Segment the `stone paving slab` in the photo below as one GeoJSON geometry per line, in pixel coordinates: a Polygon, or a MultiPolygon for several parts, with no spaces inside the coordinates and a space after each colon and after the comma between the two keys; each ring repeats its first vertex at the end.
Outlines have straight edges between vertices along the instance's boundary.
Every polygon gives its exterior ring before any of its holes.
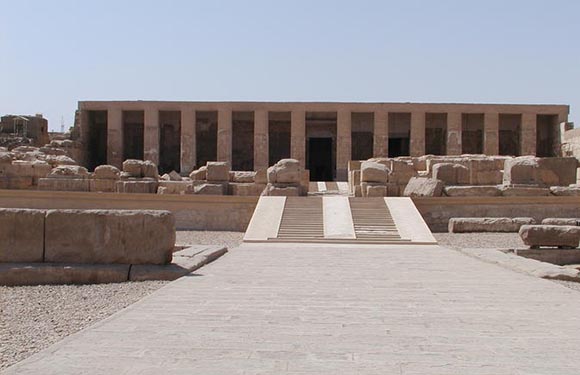
{"type": "Polygon", "coordinates": [[[245,244],[191,275],[181,278],[126,309],[8,369],[5,374],[350,374],[558,374],[580,374],[580,313],[580,293],[554,283],[515,272],[438,246],[395,246],[329,247],[282,244],[245,244]]]}

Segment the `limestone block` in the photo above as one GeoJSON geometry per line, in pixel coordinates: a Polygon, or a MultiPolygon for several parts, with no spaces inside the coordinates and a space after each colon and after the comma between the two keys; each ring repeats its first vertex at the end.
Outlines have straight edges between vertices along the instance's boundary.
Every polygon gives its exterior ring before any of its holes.
{"type": "Polygon", "coordinates": [[[261,168],[257,170],[255,175],[254,178],[254,182],[258,184],[267,184],[268,180],[267,168],[261,168]]]}
{"type": "Polygon", "coordinates": [[[281,183],[285,184],[300,183],[302,180],[303,175],[302,173],[303,171],[298,160],[294,159],[282,159],[268,169],[268,183],[281,183]]]}
{"type": "Polygon", "coordinates": [[[39,151],[47,155],[67,155],[66,150],[56,147],[48,147],[44,146],[39,148],[39,151]]]}
{"type": "MultiPolygon", "coordinates": [[[[383,197],[387,196],[387,187],[384,185],[367,185],[366,188],[366,192],[365,197],[383,197]]],[[[363,189],[363,193],[365,192],[363,189]]]]}
{"type": "Polygon", "coordinates": [[[439,180],[443,181],[447,185],[463,185],[469,183],[469,172],[468,168],[460,164],[446,163],[439,163],[434,165],[432,171],[432,177],[439,180]]]}
{"type": "Polygon", "coordinates": [[[519,229],[519,234],[524,243],[532,248],[537,248],[543,246],[550,247],[577,248],[580,241],[580,227],[574,226],[550,225],[524,225],[519,229]]]}
{"type": "Polygon", "coordinates": [[[409,197],[425,197],[423,196],[437,197],[442,195],[444,184],[442,181],[435,179],[431,178],[417,177],[412,177],[407,185],[404,190],[403,195],[409,197]]]}
{"type": "Polygon", "coordinates": [[[282,184],[270,184],[270,182],[264,190],[263,194],[269,196],[300,196],[300,187],[296,185],[282,184]]]}
{"type": "Polygon", "coordinates": [[[550,195],[550,189],[546,188],[541,188],[532,186],[528,187],[522,186],[500,186],[499,188],[503,196],[546,196],[550,195]]]}
{"type": "Polygon", "coordinates": [[[123,172],[127,174],[129,176],[138,178],[142,177],[142,169],[143,161],[134,159],[128,159],[123,162],[122,166],[123,172]]]}
{"type": "Polygon", "coordinates": [[[93,180],[94,179],[107,180],[116,180],[120,179],[120,171],[117,167],[110,165],[101,165],[96,167],[92,175],[93,180]]]}
{"type": "Polygon", "coordinates": [[[417,176],[418,174],[413,164],[403,160],[398,160],[396,159],[391,162],[392,167],[391,171],[388,177],[388,182],[393,182],[399,185],[406,185],[411,178],[417,176]]]}
{"type": "Polygon", "coordinates": [[[445,195],[452,197],[468,197],[491,196],[501,196],[501,190],[496,186],[448,186],[444,188],[445,195]]]}
{"type": "Polygon", "coordinates": [[[201,181],[206,180],[207,176],[207,167],[205,166],[203,166],[198,169],[191,172],[189,176],[193,181],[201,181]]]}
{"type": "Polygon", "coordinates": [[[95,179],[93,178],[89,180],[89,191],[94,192],[115,192],[116,190],[116,182],[118,181],[111,179],[95,179]]]}
{"type": "Polygon", "coordinates": [[[256,172],[250,171],[231,171],[230,174],[230,180],[231,182],[242,183],[253,183],[256,172]]]}
{"type": "Polygon", "coordinates": [[[62,284],[87,284],[110,283],[118,283],[128,281],[130,265],[126,264],[83,264],[49,263],[20,263],[8,264],[0,264],[0,285],[10,286],[31,285],[62,284]]]}
{"type": "Polygon", "coordinates": [[[229,183],[229,194],[235,196],[260,196],[267,184],[245,183],[229,183]]]}
{"type": "Polygon", "coordinates": [[[0,189],[22,190],[29,189],[33,188],[34,184],[34,180],[33,177],[28,177],[6,176],[0,176],[0,189]]]}
{"type": "Polygon", "coordinates": [[[80,166],[66,165],[61,165],[63,166],[58,166],[52,169],[50,173],[47,177],[53,179],[59,178],[64,179],[84,179],[89,178],[89,174],[86,168],[80,166]]]}
{"type": "Polygon", "coordinates": [[[364,161],[361,165],[361,182],[374,182],[386,184],[388,180],[388,175],[389,171],[385,165],[375,161],[364,161]]]}
{"type": "Polygon", "coordinates": [[[175,239],[175,220],[173,214],[168,211],[128,210],[49,210],[46,215],[45,228],[45,262],[62,263],[101,263],[108,264],[112,263],[133,264],[167,264],[171,262],[175,239]]]}
{"type": "Polygon", "coordinates": [[[574,157],[551,157],[549,158],[540,158],[538,162],[539,166],[538,176],[539,178],[539,183],[545,186],[566,186],[576,183],[577,176],[578,160],[574,157]]]}
{"type": "Polygon", "coordinates": [[[28,152],[38,151],[38,148],[33,146],[23,145],[21,146],[19,146],[12,149],[13,152],[25,153],[28,152]]]}
{"type": "Polygon", "coordinates": [[[576,226],[580,226],[580,218],[546,218],[542,220],[541,224],[544,225],[559,225],[576,226]]]}
{"type": "Polygon", "coordinates": [[[183,179],[181,175],[175,171],[172,171],[166,175],[170,176],[169,177],[170,181],[181,182],[183,179]]]}
{"type": "Polygon", "coordinates": [[[227,187],[227,184],[219,183],[205,183],[194,187],[194,194],[205,195],[224,195],[225,189],[225,184],[227,187]]]}
{"type": "Polygon", "coordinates": [[[538,178],[537,173],[539,165],[538,162],[538,158],[527,156],[505,160],[503,180],[503,185],[524,184],[532,185],[537,183],[538,178]]]}
{"type": "Polygon", "coordinates": [[[207,181],[214,182],[229,182],[229,174],[230,168],[227,162],[218,162],[214,161],[212,162],[207,162],[207,171],[206,173],[207,177],[207,181]]]}
{"type": "Polygon", "coordinates": [[[502,184],[503,178],[503,174],[501,170],[503,168],[503,164],[499,169],[497,163],[494,159],[487,158],[485,159],[474,159],[468,161],[468,167],[470,176],[469,179],[469,184],[474,185],[497,185],[502,184]]]}
{"type": "Polygon", "coordinates": [[[157,191],[158,183],[157,181],[137,180],[128,180],[124,181],[116,181],[116,191],[120,193],[132,193],[155,194],[157,191]]]}
{"type": "Polygon", "coordinates": [[[0,262],[42,262],[44,249],[44,234],[45,212],[41,210],[25,209],[16,209],[2,208],[0,211],[0,262]]]}
{"type": "Polygon", "coordinates": [[[0,152],[0,165],[12,164],[12,156],[10,153],[6,152],[0,152]]]}
{"type": "Polygon", "coordinates": [[[90,191],[89,179],[83,178],[42,178],[38,180],[38,189],[45,191],[81,191],[86,192],[90,191]]]}
{"type": "Polygon", "coordinates": [[[160,181],[158,185],[158,194],[185,194],[191,184],[191,181],[160,181]]]}
{"type": "Polygon", "coordinates": [[[526,225],[535,224],[535,220],[532,218],[514,218],[500,217],[496,218],[492,217],[480,217],[476,218],[450,218],[448,225],[448,232],[453,233],[489,232],[518,232],[522,225],[526,225]]]}
{"type": "Polygon", "coordinates": [[[553,186],[549,188],[552,195],[559,196],[580,196],[580,186],[570,186],[566,187],[562,186],[553,186]]]}
{"type": "Polygon", "coordinates": [[[76,161],[69,157],[65,155],[47,155],[45,159],[49,164],[53,167],[68,165],[75,165],[79,164],[76,161]]]}
{"type": "Polygon", "coordinates": [[[160,179],[159,178],[158,169],[156,164],[151,161],[147,160],[141,163],[141,173],[142,177],[147,178],[152,178],[156,180],[160,179]]]}

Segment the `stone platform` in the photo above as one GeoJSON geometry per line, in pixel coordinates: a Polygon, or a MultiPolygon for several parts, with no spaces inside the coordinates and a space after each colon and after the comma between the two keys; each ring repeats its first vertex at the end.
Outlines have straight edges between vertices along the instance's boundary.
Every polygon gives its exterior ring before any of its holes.
{"type": "Polygon", "coordinates": [[[5,374],[205,374],[438,374],[502,375],[507,374],[578,374],[580,366],[578,355],[580,322],[580,294],[555,283],[514,272],[438,246],[406,246],[287,244],[245,244],[194,274],[181,278],[126,309],[6,370],[5,374]]]}

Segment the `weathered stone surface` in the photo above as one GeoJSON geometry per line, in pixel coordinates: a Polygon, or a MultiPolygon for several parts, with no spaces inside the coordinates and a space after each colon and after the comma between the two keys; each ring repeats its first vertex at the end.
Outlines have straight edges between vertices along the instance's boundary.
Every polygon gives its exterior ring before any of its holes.
{"type": "Polygon", "coordinates": [[[72,264],[50,263],[20,263],[10,264],[0,264],[0,285],[8,286],[31,285],[62,284],[87,284],[110,283],[118,283],[127,281],[129,273],[130,265],[118,264],[72,264]]]}
{"type": "Polygon", "coordinates": [[[280,183],[287,184],[300,183],[302,180],[302,175],[303,171],[298,160],[294,159],[282,159],[268,169],[267,173],[268,177],[268,183],[280,183]]]}
{"type": "Polygon", "coordinates": [[[557,225],[576,226],[580,226],[580,218],[546,218],[542,220],[541,224],[544,225],[557,225]]]}
{"type": "Polygon", "coordinates": [[[38,189],[46,191],[79,191],[86,192],[90,191],[90,180],[85,178],[42,178],[38,180],[38,189]]]}
{"type": "Polygon", "coordinates": [[[0,177],[0,189],[11,189],[16,190],[31,189],[34,185],[34,181],[33,177],[24,177],[8,176],[0,177]]]}
{"type": "Polygon", "coordinates": [[[539,168],[539,183],[545,186],[566,186],[576,183],[578,163],[577,159],[573,157],[551,157],[549,158],[541,158],[538,160],[539,168]]]}
{"type": "Polygon", "coordinates": [[[266,186],[266,184],[244,183],[231,183],[227,186],[229,186],[229,194],[236,196],[260,196],[262,192],[266,186]]]}
{"type": "Polygon", "coordinates": [[[134,177],[138,178],[142,177],[142,169],[143,161],[134,159],[128,159],[123,162],[122,166],[123,172],[132,177],[134,177]]]}
{"type": "Polygon", "coordinates": [[[444,185],[442,181],[435,179],[431,178],[417,177],[412,177],[407,185],[404,190],[403,195],[409,197],[417,197],[430,196],[434,197],[441,196],[443,191],[444,185]]]}
{"type": "Polygon", "coordinates": [[[205,183],[194,187],[194,194],[205,195],[224,195],[225,189],[224,184],[219,184],[205,183]]]}
{"type": "Polygon", "coordinates": [[[142,177],[147,178],[152,178],[156,180],[160,179],[159,178],[158,169],[156,164],[149,160],[147,160],[142,163],[141,168],[141,173],[142,177]]]}
{"type": "Polygon", "coordinates": [[[560,186],[553,186],[549,188],[552,195],[559,196],[580,196],[580,186],[566,186],[568,187],[560,186]]]}
{"type": "Polygon", "coordinates": [[[300,187],[296,186],[280,184],[268,184],[264,190],[263,195],[272,196],[300,196],[300,187]]]}
{"type": "Polygon", "coordinates": [[[445,195],[452,197],[462,197],[495,196],[501,196],[501,191],[497,186],[491,186],[446,186],[444,189],[445,195]]]}
{"type": "Polygon", "coordinates": [[[207,181],[212,182],[229,182],[229,176],[230,168],[227,162],[222,162],[212,161],[207,163],[207,168],[206,175],[207,181]]]}
{"type": "Polygon", "coordinates": [[[93,178],[89,180],[89,191],[94,192],[115,192],[116,190],[116,182],[118,181],[111,179],[95,179],[93,178]]]}
{"type": "Polygon", "coordinates": [[[25,209],[16,209],[2,208],[0,211],[0,262],[42,262],[44,249],[44,232],[45,212],[41,210],[25,209]]]}
{"type": "Polygon", "coordinates": [[[189,176],[193,181],[201,181],[206,180],[207,176],[207,167],[205,166],[203,166],[198,169],[191,172],[189,176]]]}
{"type": "Polygon", "coordinates": [[[550,195],[550,189],[546,188],[533,187],[513,186],[500,186],[499,188],[503,196],[546,196],[550,195]]]}
{"type": "Polygon", "coordinates": [[[504,168],[503,183],[505,185],[520,184],[525,184],[532,185],[537,183],[537,173],[539,165],[538,162],[538,158],[527,156],[505,160],[504,168]]]}
{"type": "Polygon", "coordinates": [[[156,181],[147,181],[139,180],[135,181],[129,180],[124,181],[116,181],[116,191],[120,193],[133,193],[154,194],[157,192],[158,182],[156,181]]]}
{"type": "Polygon", "coordinates": [[[158,187],[157,194],[185,194],[188,190],[191,185],[191,181],[160,181],[158,187]]]}
{"type": "Polygon", "coordinates": [[[550,225],[524,225],[519,229],[519,234],[524,243],[530,247],[535,248],[543,246],[548,247],[577,248],[580,241],[580,227],[574,226],[550,225]]]}
{"type": "Polygon", "coordinates": [[[12,157],[10,153],[6,152],[0,152],[0,165],[11,164],[12,162],[12,157]]]}
{"type": "Polygon", "coordinates": [[[96,179],[109,180],[118,180],[120,177],[120,171],[117,167],[110,165],[101,165],[96,167],[93,173],[92,178],[96,179]]]}
{"type": "Polygon", "coordinates": [[[384,185],[369,185],[367,186],[366,187],[366,197],[383,197],[387,196],[387,187],[384,185]]]}
{"type": "Polygon", "coordinates": [[[64,166],[58,166],[52,169],[50,173],[47,177],[50,178],[70,178],[79,179],[88,178],[89,174],[86,168],[79,166],[66,165],[64,166]]]}
{"type": "Polygon", "coordinates": [[[49,210],[46,215],[45,228],[45,262],[62,263],[90,263],[157,264],[166,264],[171,262],[173,249],[175,241],[175,220],[173,215],[170,211],[126,210],[49,210]]]}
{"type": "Polygon", "coordinates": [[[388,176],[389,170],[384,164],[374,161],[365,161],[361,163],[361,182],[374,182],[386,184],[388,180],[388,176]]]}
{"type": "Polygon", "coordinates": [[[536,221],[532,218],[510,218],[502,217],[498,218],[486,217],[481,218],[450,218],[448,226],[448,232],[453,233],[488,232],[518,232],[522,225],[534,224],[536,221]]]}
{"type": "Polygon", "coordinates": [[[242,183],[253,183],[256,172],[250,171],[231,171],[230,174],[230,180],[231,182],[242,183]]]}
{"type": "Polygon", "coordinates": [[[68,165],[77,165],[78,163],[73,159],[65,155],[47,155],[45,159],[45,161],[51,165],[53,167],[68,165]]]}
{"type": "Polygon", "coordinates": [[[406,185],[411,178],[418,175],[417,170],[416,172],[415,167],[412,163],[402,160],[398,160],[396,159],[391,161],[391,171],[388,177],[388,181],[395,183],[399,185],[406,185]]]}
{"type": "Polygon", "coordinates": [[[175,171],[171,171],[168,175],[170,179],[170,181],[177,181],[181,182],[183,179],[181,175],[175,171]]]}
{"type": "Polygon", "coordinates": [[[463,185],[469,183],[469,172],[468,168],[460,164],[446,163],[439,163],[433,166],[432,177],[439,180],[443,181],[447,185],[463,185]]]}
{"type": "Polygon", "coordinates": [[[267,168],[261,168],[257,170],[255,175],[254,178],[254,182],[258,184],[267,184],[268,180],[268,177],[267,168]]]}
{"type": "Polygon", "coordinates": [[[470,159],[467,163],[467,167],[469,170],[469,185],[497,185],[502,184],[503,178],[503,174],[501,170],[503,169],[504,159],[501,159],[501,165],[498,166],[498,162],[492,158],[487,158],[483,159],[470,159]]]}

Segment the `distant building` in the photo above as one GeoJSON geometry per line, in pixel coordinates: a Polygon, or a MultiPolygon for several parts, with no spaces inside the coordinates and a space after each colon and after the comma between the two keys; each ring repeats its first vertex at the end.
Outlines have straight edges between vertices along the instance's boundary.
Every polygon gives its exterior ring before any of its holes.
{"type": "Polygon", "coordinates": [[[209,161],[229,161],[233,170],[256,170],[273,164],[280,159],[291,157],[299,160],[315,181],[346,179],[348,161],[380,157],[471,154],[559,156],[563,131],[567,129],[569,105],[405,103],[264,102],[174,102],[140,101],[81,101],[77,113],[76,129],[83,146],[83,163],[90,168],[107,163],[120,166],[124,159],[148,159],[158,164],[162,172],[175,170],[185,174],[209,161]]]}
{"type": "Polygon", "coordinates": [[[16,138],[29,139],[31,145],[38,146],[43,146],[50,142],[48,130],[48,121],[44,118],[42,114],[30,115],[15,115],[11,114],[0,117],[0,138],[16,138]]]}

